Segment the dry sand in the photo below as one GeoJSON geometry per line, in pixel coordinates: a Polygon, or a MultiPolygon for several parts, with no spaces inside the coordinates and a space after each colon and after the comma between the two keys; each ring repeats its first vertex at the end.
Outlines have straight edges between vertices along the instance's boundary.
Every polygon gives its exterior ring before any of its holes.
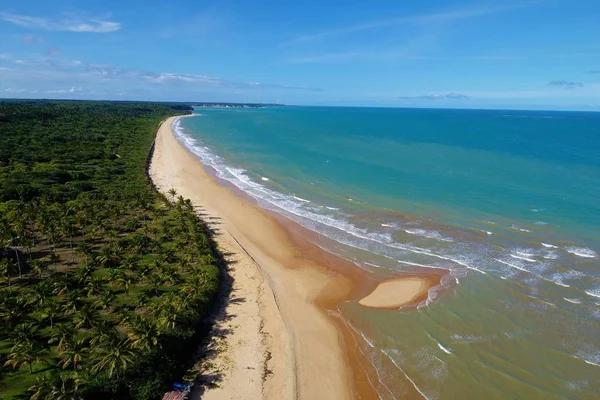
{"type": "MultiPolygon", "coordinates": [[[[159,127],[149,174],[159,190],[165,192],[172,188],[199,207],[203,217],[216,232],[215,238],[220,249],[230,262],[231,289],[221,317],[215,327],[209,349],[213,350],[204,374],[209,379],[216,378],[217,384],[212,388],[203,388],[194,392],[192,398],[215,399],[318,399],[378,398],[365,373],[366,366],[343,324],[327,316],[326,309],[337,309],[337,304],[351,298],[352,293],[370,291],[376,286],[360,271],[321,249],[296,233],[300,229],[297,225],[283,223],[221,183],[206,171],[201,161],[176,140],[171,128],[175,118],[169,118],[159,127]]],[[[394,288],[412,293],[394,295],[410,301],[427,289],[412,280],[394,288]]],[[[372,294],[363,299],[369,305],[391,298],[389,285],[383,284],[372,294]]]]}
{"type": "Polygon", "coordinates": [[[404,305],[409,304],[426,294],[430,286],[427,279],[419,277],[414,277],[404,278],[396,278],[387,280],[380,283],[373,292],[359,301],[359,304],[368,307],[375,308],[396,309],[404,305]]]}

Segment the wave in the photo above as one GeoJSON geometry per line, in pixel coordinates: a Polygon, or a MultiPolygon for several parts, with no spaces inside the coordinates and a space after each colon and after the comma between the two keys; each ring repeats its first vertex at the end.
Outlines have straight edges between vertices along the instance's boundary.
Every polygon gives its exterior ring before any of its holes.
{"type": "Polygon", "coordinates": [[[547,244],[542,242],[541,245],[547,248],[555,248],[555,249],[559,247],[551,244],[547,244]]]}
{"type": "Polygon", "coordinates": [[[447,238],[443,236],[440,232],[432,230],[420,229],[421,228],[417,228],[413,229],[402,229],[407,233],[413,235],[420,236],[428,238],[435,239],[447,242],[453,242],[453,239],[447,238]]]}
{"type": "Polygon", "coordinates": [[[269,181],[270,179],[266,177],[261,177],[261,180],[265,181],[269,181]]]}
{"type": "Polygon", "coordinates": [[[565,301],[566,300],[568,302],[576,304],[580,304],[582,303],[581,299],[571,298],[563,297],[565,301]]]}
{"type": "Polygon", "coordinates": [[[453,354],[450,350],[443,346],[438,342],[437,341],[437,346],[443,351],[447,354],[453,354]]]}
{"type": "Polygon", "coordinates": [[[600,289],[593,289],[591,290],[585,290],[585,293],[591,296],[598,298],[600,298],[600,289]]]}
{"type": "Polygon", "coordinates": [[[596,258],[598,254],[594,251],[590,249],[578,247],[570,246],[572,247],[566,247],[565,250],[569,253],[573,254],[580,257],[589,258],[596,258]]]}
{"type": "Polygon", "coordinates": [[[510,254],[510,256],[514,258],[523,260],[525,261],[534,263],[537,262],[536,260],[529,258],[523,256],[510,254]]]}

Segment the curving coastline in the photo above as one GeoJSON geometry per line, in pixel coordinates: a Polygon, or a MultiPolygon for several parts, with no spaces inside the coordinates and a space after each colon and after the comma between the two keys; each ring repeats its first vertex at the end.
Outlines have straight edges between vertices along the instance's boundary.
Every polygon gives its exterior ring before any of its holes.
{"type": "MultiPolygon", "coordinates": [[[[210,363],[221,376],[221,384],[202,394],[203,398],[212,399],[231,398],[231,394],[247,393],[247,398],[326,398],[330,399],[377,398],[377,393],[370,383],[369,369],[357,348],[356,339],[343,323],[329,316],[326,311],[337,310],[338,303],[348,300],[356,301],[373,291],[378,285],[361,270],[314,245],[300,231],[304,229],[284,218],[271,215],[231,188],[214,178],[196,156],[189,152],[175,137],[172,131],[173,117],[163,122],[158,131],[150,167],[150,176],[157,187],[164,192],[172,188],[199,206],[204,219],[217,231],[216,239],[221,249],[233,262],[229,272],[233,280],[231,296],[239,301],[229,303],[227,310],[228,317],[224,327],[228,332],[210,363]]],[[[403,295],[391,304],[382,304],[383,308],[405,304],[422,295],[431,282],[411,277],[409,281],[396,280],[396,284],[402,284],[403,295]]]]}

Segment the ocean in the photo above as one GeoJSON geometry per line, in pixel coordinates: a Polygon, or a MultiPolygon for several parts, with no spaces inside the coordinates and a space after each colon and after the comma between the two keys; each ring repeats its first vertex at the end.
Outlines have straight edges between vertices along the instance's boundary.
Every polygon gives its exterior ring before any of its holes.
{"type": "Polygon", "coordinates": [[[221,178],[241,189],[262,207],[281,214],[320,234],[320,245],[379,278],[438,269],[448,270],[440,285],[431,289],[427,299],[415,306],[390,311],[365,308],[350,300],[333,312],[361,339],[361,350],[377,372],[370,379],[383,399],[415,398],[436,399],[596,399],[600,390],[600,113],[533,111],[363,108],[308,107],[275,107],[250,109],[196,108],[196,117],[178,120],[173,127],[179,139],[221,178]]]}

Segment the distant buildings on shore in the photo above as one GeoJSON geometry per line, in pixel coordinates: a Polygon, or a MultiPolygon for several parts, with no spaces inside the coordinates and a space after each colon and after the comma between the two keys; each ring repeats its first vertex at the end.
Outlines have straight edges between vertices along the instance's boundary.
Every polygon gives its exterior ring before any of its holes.
{"type": "Polygon", "coordinates": [[[285,106],[282,104],[271,104],[249,103],[192,103],[191,105],[194,107],[218,108],[255,108],[274,107],[278,107],[285,106]]]}

